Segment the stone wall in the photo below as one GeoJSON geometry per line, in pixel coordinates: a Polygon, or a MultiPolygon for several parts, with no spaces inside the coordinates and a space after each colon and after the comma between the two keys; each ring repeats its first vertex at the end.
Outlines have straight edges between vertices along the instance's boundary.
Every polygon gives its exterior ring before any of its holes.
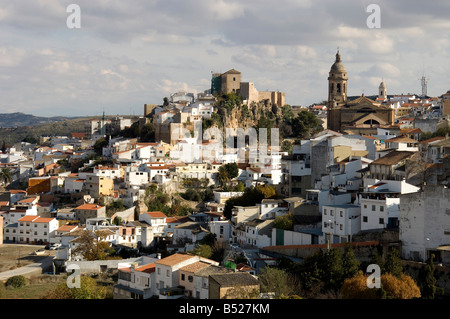
{"type": "Polygon", "coordinates": [[[84,261],[67,261],[65,266],[67,267],[74,264],[79,266],[81,274],[90,273],[98,273],[105,272],[112,269],[117,270],[119,263],[132,263],[140,261],[140,257],[137,258],[132,258],[117,260],[106,260],[84,261]]]}

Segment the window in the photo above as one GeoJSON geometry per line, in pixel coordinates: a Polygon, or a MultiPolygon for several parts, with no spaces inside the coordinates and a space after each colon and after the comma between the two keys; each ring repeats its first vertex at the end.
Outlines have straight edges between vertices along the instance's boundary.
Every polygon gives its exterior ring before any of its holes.
{"type": "Polygon", "coordinates": [[[343,211],[340,211],[340,217],[343,217],[343,211]]]}
{"type": "Polygon", "coordinates": [[[166,276],[169,277],[170,275],[170,271],[168,270],[166,270],[166,276]]]}
{"type": "Polygon", "coordinates": [[[365,210],[367,207],[367,205],[365,203],[364,206],[365,210]]]}
{"type": "Polygon", "coordinates": [[[372,211],[376,211],[376,205],[372,205],[372,211]]]}
{"type": "Polygon", "coordinates": [[[334,216],[334,211],[332,210],[330,210],[330,215],[333,216],[334,216]]]}
{"type": "Polygon", "coordinates": [[[184,281],[185,281],[185,274],[181,274],[181,280],[184,281]]]}
{"type": "Polygon", "coordinates": [[[368,222],[368,217],[367,216],[363,216],[363,222],[368,222]]]}
{"type": "Polygon", "coordinates": [[[340,230],[343,230],[343,225],[341,223],[340,228],[340,230]]]}
{"type": "Polygon", "coordinates": [[[324,215],[327,215],[327,211],[328,210],[324,209],[324,215]]]}
{"type": "Polygon", "coordinates": [[[193,276],[188,276],[188,280],[189,282],[193,282],[193,276]]]}
{"type": "Polygon", "coordinates": [[[384,212],[384,206],[381,205],[380,207],[380,211],[383,212],[384,212]]]}
{"type": "Polygon", "coordinates": [[[379,218],[379,224],[384,224],[384,218],[379,218]]]}

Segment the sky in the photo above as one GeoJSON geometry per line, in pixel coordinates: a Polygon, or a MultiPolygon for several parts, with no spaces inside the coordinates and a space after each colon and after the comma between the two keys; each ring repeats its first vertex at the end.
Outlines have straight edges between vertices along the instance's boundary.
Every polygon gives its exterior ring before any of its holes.
{"type": "Polygon", "coordinates": [[[336,1],[314,0],[280,0],[276,1],[246,0],[145,0],[140,1],[90,0],[51,1],[47,0],[0,0],[0,113],[20,112],[43,116],[77,116],[112,115],[143,115],[144,104],[162,104],[164,97],[179,91],[198,93],[210,88],[211,72],[225,72],[233,68],[241,72],[242,82],[252,82],[259,91],[285,91],[287,104],[307,106],[327,99],[327,77],[338,47],[348,74],[348,95],[377,94],[380,81],[385,80],[388,94],[422,93],[420,79],[424,74],[428,80],[428,96],[438,96],[450,89],[449,67],[450,2],[445,0],[424,1],[410,0],[346,0],[336,1]],[[66,12],[69,4],[77,4],[80,9],[80,28],[68,28],[67,21],[73,21],[73,11],[66,12]],[[379,20],[372,20],[376,12],[366,9],[372,4],[379,5],[379,20]],[[379,28],[369,28],[368,21],[379,21],[379,28]]]}

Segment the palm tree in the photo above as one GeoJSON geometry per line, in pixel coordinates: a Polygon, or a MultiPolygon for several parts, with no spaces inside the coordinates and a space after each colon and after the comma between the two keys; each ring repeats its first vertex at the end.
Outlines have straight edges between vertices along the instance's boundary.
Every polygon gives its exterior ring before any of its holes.
{"type": "Polygon", "coordinates": [[[0,177],[4,184],[9,184],[12,180],[12,173],[10,169],[8,168],[2,168],[0,172],[0,177]]]}

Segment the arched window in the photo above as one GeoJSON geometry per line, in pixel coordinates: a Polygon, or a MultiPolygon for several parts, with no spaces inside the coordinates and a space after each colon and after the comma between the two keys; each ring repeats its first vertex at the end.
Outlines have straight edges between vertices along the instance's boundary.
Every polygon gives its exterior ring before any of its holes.
{"type": "Polygon", "coordinates": [[[371,119],[367,120],[363,123],[366,124],[370,124],[370,125],[374,124],[379,125],[380,123],[378,121],[371,119]]]}

